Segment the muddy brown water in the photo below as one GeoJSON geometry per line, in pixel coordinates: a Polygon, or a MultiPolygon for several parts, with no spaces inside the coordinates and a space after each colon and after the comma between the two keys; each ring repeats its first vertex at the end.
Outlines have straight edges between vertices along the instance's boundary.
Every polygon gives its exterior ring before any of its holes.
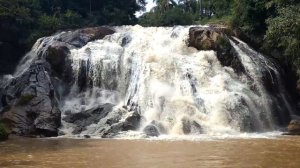
{"type": "Polygon", "coordinates": [[[94,168],[203,168],[239,168],[243,167],[252,168],[300,168],[300,137],[288,137],[280,137],[269,139],[231,139],[203,141],[172,141],[128,140],[71,139],[34,139],[14,137],[7,141],[0,143],[0,167],[3,168],[37,168],[79,168],[83,167],[94,168]]]}

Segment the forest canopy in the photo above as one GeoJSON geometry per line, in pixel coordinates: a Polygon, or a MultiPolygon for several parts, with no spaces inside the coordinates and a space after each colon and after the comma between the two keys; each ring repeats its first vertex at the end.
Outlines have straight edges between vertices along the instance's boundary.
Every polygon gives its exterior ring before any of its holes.
{"type": "Polygon", "coordinates": [[[41,37],[50,35],[58,31],[83,27],[89,27],[103,25],[128,25],[137,23],[136,12],[144,9],[145,5],[145,0],[61,0],[0,0],[0,19],[1,23],[0,28],[0,48],[1,54],[0,61],[4,66],[0,66],[0,74],[11,72],[17,62],[24,53],[30,49],[30,48],[37,39],[41,37]]]}

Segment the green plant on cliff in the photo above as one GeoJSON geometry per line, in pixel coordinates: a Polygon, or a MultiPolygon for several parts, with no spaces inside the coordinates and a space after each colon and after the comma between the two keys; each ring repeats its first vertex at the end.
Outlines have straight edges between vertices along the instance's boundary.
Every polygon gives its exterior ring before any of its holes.
{"type": "Polygon", "coordinates": [[[24,106],[28,104],[35,96],[30,94],[24,94],[26,95],[22,95],[19,100],[18,103],[19,106],[24,106]]]}
{"type": "Polygon", "coordinates": [[[3,141],[8,139],[9,134],[9,130],[5,124],[0,121],[0,141],[3,141]]]}
{"type": "Polygon", "coordinates": [[[231,45],[229,39],[225,36],[219,36],[216,41],[216,45],[219,46],[220,46],[226,49],[230,49],[231,47],[231,45]]]}

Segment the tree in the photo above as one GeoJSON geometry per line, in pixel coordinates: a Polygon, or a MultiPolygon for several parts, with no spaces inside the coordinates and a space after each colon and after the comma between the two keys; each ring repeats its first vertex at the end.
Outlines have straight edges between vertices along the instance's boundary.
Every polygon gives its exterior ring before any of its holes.
{"type": "Polygon", "coordinates": [[[4,73],[10,73],[13,69],[19,58],[30,48],[37,38],[50,35],[53,33],[66,29],[72,29],[89,26],[108,25],[128,25],[137,23],[137,19],[134,12],[145,9],[145,0],[66,0],[0,0],[0,32],[1,30],[0,39],[0,51],[1,55],[0,60],[0,75],[4,73]],[[6,57],[7,54],[11,57],[6,57]]]}
{"type": "Polygon", "coordinates": [[[288,65],[292,65],[297,72],[300,77],[300,14],[299,16],[300,10],[300,4],[296,5],[292,5],[283,7],[278,10],[278,16],[271,18],[267,19],[268,29],[265,38],[264,49],[271,53],[274,50],[280,54],[275,54],[280,61],[284,62],[288,65]]]}

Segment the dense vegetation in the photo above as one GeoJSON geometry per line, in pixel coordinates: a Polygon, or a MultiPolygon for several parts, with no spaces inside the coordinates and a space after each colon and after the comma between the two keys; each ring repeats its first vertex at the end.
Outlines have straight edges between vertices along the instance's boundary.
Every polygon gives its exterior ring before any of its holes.
{"type": "Polygon", "coordinates": [[[0,60],[1,64],[0,69],[0,74],[11,72],[13,67],[15,66],[18,60],[32,45],[36,40],[36,39],[53,33],[57,31],[61,30],[100,25],[113,25],[136,24],[137,20],[135,16],[135,12],[143,9],[145,4],[144,0],[139,0],[138,2],[135,0],[60,0],[0,0],[0,54],[1,52],[0,60]]]}

